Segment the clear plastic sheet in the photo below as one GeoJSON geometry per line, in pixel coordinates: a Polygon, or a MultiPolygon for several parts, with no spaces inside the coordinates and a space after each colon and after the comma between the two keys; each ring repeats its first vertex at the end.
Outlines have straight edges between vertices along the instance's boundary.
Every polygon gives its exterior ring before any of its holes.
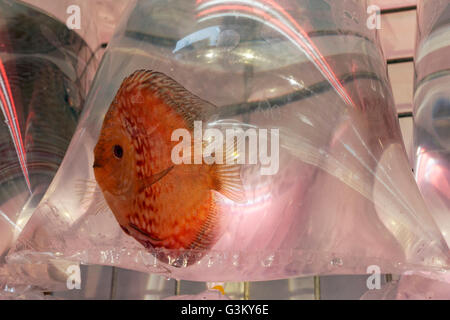
{"type": "MultiPolygon", "coordinates": [[[[28,274],[40,285],[46,286],[44,274],[56,265],[36,265],[4,266],[4,257],[10,247],[16,240],[50,184],[64,156],[76,128],[91,83],[98,65],[98,61],[93,52],[84,40],[73,31],[69,30],[64,22],[57,20],[40,10],[17,1],[0,0],[0,154],[0,263],[2,284],[11,285],[16,282],[24,285],[28,274]]],[[[55,285],[53,277],[47,274],[49,285],[55,285]]]]}
{"type": "MultiPolygon", "coordinates": [[[[409,168],[376,31],[367,27],[366,1],[246,1],[240,6],[231,1],[174,1],[138,1],[124,15],[102,61],[77,130],[62,165],[44,198],[30,220],[8,259],[11,263],[59,258],[157,273],[174,278],[203,281],[265,280],[315,274],[365,273],[369,265],[378,265],[383,273],[398,273],[412,269],[449,269],[448,248],[425,205],[409,168]],[[111,203],[123,201],[131,211],[136,201],[156,201],[164,212],[162,220],[187,211],[182,204],[197,198],[195,178],[190,180],[176,175],[177,170],[196,168],[188,165],[154,175],[146,173],[136,174],[137,162],[131,161],[127,170],[117,170],[97,181],[93,170],[139,150],[144,153],[137,139],[151,139],[151,131],[176,127],[170,120],[174,110],[170,109],[156,120],[148,121],[158,107],[141,103],[153,94],[163,99],[175,99],[180,92],[188,99],[171,104],[187,120],[194,118],[203,121],[203,128],[229,128],[278,130],[279,134],[269,138],[267,149],[279,141],[279,147],[273,154],[278,161],[278,171],[263,176],[261,169],[268,163],[243,164],[239,167],[244,201],[235,201],[238,197],[220,193],[221,188],[208,190],[222,223],[207,224],[221,236],[203,249],[153,247],[152,224],[143,217],[152,210],[131,212],[136,215],[127,221],[120,212],[110,210],[104,198],[105,193],[111,203]],[[126,129],[131,144],[104,149],[103,164],[94,164],[94,152],[104,121],[108,123],[105,128],[119,128],[108,137],[113,140],[126,129]],[[130,107],[125,115],[148,110],[139,124],[110,126],[108,121],[117,121],[114,111],[104,118],[111,104],[125,106],[122,97],[130,107]],[[135,191],[150,188],[177,189],[158,197],[141,199],[132,193],[115,199],[110,188],[119,189],[130,181],[136,182],[135,191]],[[158,83],[173,84],[156,91],[141,91],[140,79],[150,80],[149,73],[129,79],[121,94],[116,96],[124,79],[140,69],[159,71],[158,83]],[[178,206],[180,210],[171,212],[163,209],[170,205],[178,206]],[[175,85],[167,77],[172,78],[188,92],[175,85]],[[192,93],[203,100],[199,105],[192,93]]],[[[166,159],[169,153],[159,153],[155,159],[166,159]]],[[[164,148],[165,152],[176,143],[168,141],[164,148]]],[[[197,235],[202,238],[209,229],[203,229],[197,235]]],[[[144,157],[140,165],[152,160],[144,157]]],[[[162,141],[148,140],[158,145],[162,141]]]]}

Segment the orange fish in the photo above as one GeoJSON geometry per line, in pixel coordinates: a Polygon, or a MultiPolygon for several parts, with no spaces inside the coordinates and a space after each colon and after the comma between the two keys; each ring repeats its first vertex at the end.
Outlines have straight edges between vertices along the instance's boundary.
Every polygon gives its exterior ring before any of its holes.
{"type": "MultiPolygon", "coordinates": [[[[216,191],[235,201],[242,201],[243,193],[239,165],[199,164],[174,164],[171,158],[171,151],[178,141],[171,141],[171,136],[174,130],[184,128],[193,133],[194,121],[207,121],[210,116],[214,114],[216,107],[192,94],[168,76],[157,72],[140,70],[125,79],[105,116],[99,139],[94,151],[95,159],[93,167],[96,180],[107,203],[123,230],[137,240],[147,248],[162,248],[178,250],[189,249],[202,251],[211,248],[219,236],[220,212],[217,203],[216,191]]],[[[188,256],[187,264],[184,253],[184,265],[193,263],[198,257],[188,256]]]]}

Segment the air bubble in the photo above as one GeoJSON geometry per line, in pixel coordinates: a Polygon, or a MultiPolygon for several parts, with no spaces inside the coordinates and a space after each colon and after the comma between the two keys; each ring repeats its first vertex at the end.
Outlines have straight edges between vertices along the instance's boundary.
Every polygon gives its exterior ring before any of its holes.
{"type": "Polygon", "coordinates": [[[273,254],[267,257],[263,260],[261,262],[262,266],[266,267],[270,267],[272,264],[274,260],[274,256],[273,254]]]}
{"type": "Polygon", "coordinates": [[[240,40],[240,36],[236,31],[229,29],[227,30],[223,30],[219,35],[217,42],[217,47],[222,48],[224,48],[228,50],[232,50],[233,49],[239,44],[240,40]]]}
{"type": "Polygon", "coordinates": [[[340,258],[335,258],[331,260],[330,264],[334,266],[342,266],[343,264],[343,260],[340,258]]]}

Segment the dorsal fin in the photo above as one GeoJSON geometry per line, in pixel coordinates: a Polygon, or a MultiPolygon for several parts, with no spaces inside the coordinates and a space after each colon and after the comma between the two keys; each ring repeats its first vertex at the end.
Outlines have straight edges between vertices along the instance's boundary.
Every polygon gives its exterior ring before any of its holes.
{"type": "Polygon", "coordinates": [[[214,112],[215,106],[203,100],[190,92],[173,79],[162,73],[150,70],[138,70],[124,80],[120,89],[126,93],[137,88],[147,89],[158,98],[171,107],[185,119],[190,129],[193,129],[194,125],[194,121],[200,121],[207,120],[214,112]]]}

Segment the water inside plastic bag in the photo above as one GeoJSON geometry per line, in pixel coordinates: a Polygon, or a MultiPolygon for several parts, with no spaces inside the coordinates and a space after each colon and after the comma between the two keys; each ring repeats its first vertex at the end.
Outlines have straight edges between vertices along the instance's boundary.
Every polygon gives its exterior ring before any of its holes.
{"type": "Polygon", "coordinates": [[[18,244],[8,261],[42,261],[49,257],[73,259],[86,263],[98,263],[157,273],[176,278],[203,281],[265,280],[313,274],[365,273],[369,265],[378,265],[383,273],[412,269],[448,268],[448,248],[425,206],[408,165],[383,58],[375,31],[366,27],[366,1],[239,1],[171,1],[137,1],[124,16],[105,54],[93,85],[81,120],[61,168],[19,240],[18,244]],[[123,232],[110,210],[97,211],[98,203],[104,201],[99,193],[92,196],[94,150],[104,117],[123,79],[139,69],[155,70],[173,78],[189,91],[218,107],[214,119],[204,125],[279,130],[279,169],[272,175],[261,175],[262,164],[242,166],[241,176],[247,200],[241,205],[219,195],[221,213],[227,220],[220,237],[211,249],[197,252],[199,260],[193,265],[179,265],[179,251],[149,250],[123,232]]]}

